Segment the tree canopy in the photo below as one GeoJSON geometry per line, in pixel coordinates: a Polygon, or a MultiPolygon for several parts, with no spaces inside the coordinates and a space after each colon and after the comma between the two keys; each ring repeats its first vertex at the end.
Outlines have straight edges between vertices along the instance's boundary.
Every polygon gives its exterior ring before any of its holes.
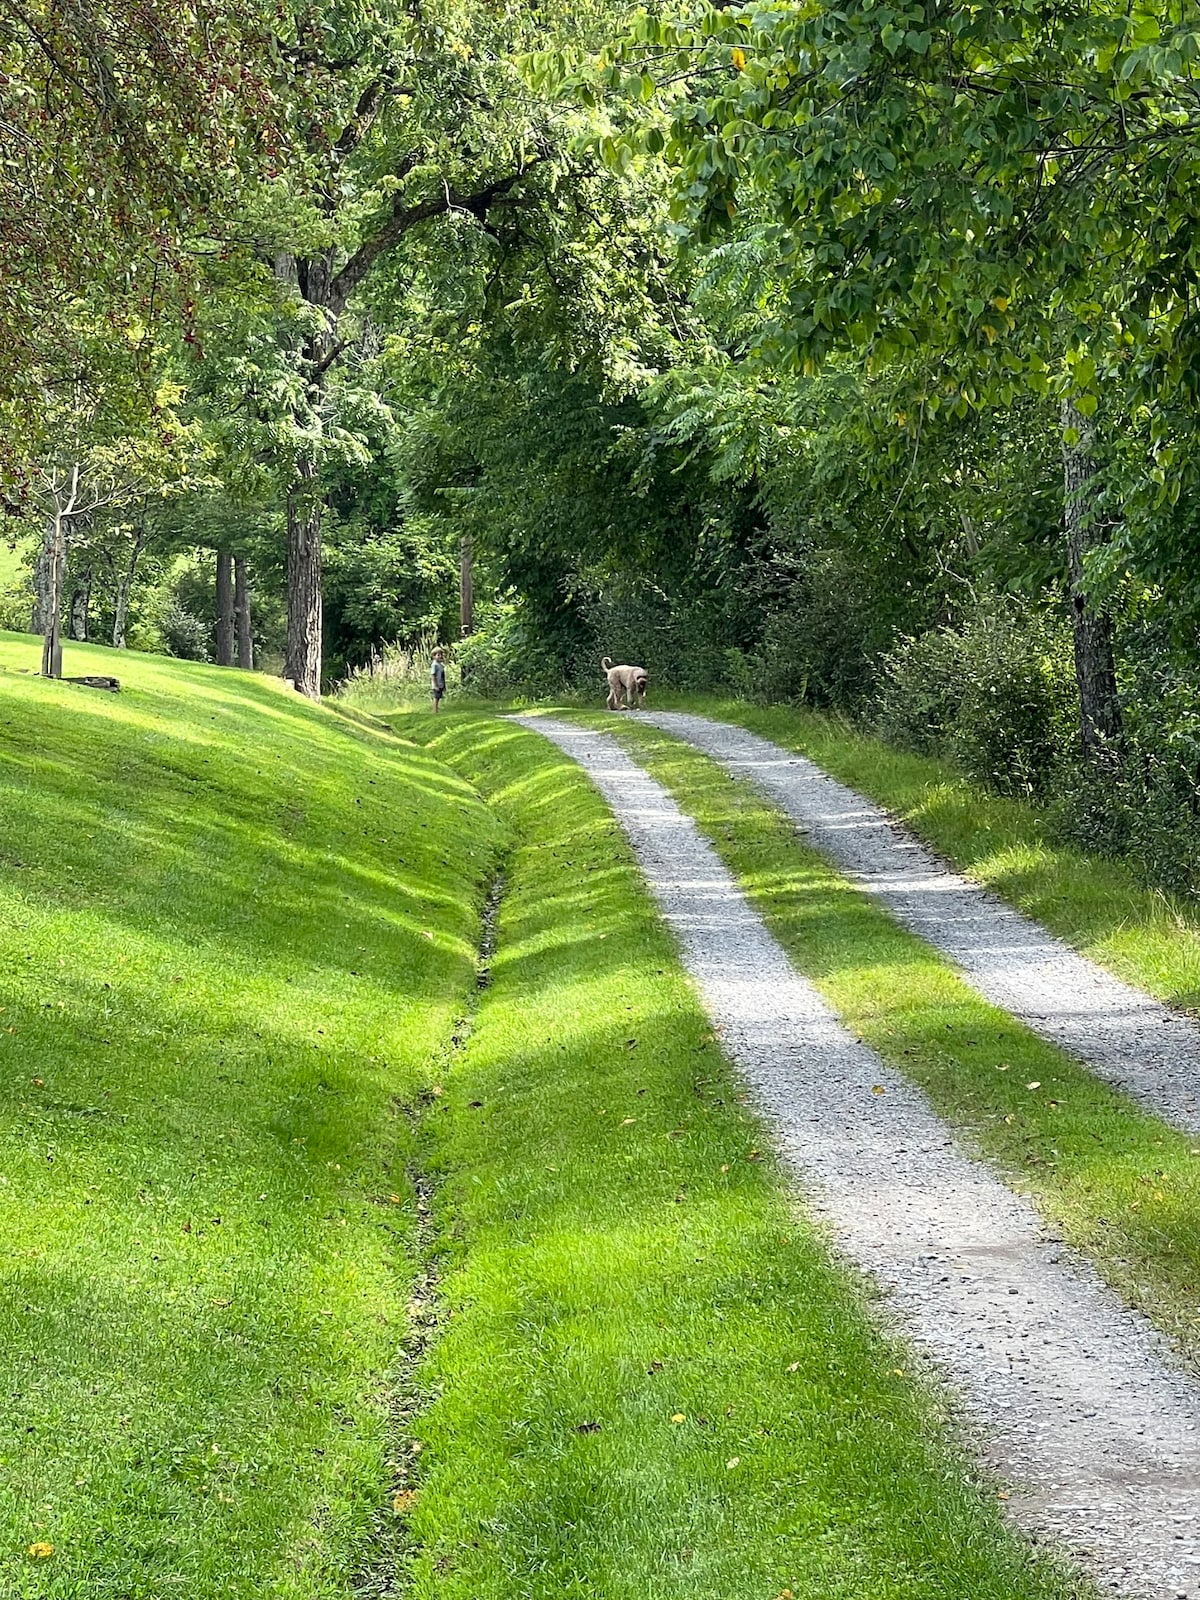
{"type": "Polygon", "coordinates": [[[0,170],[3,466],[10,541],[25,551],[29,576],[2,600],[4,621],[45,623],[227,659],[234,603],[262,661],[314,696],[385,649],[457,636],[464,571],[476,597],[475,682],[497,688],[585,680],[614,639],[681,684],[789,695],[902,724],[896,686],[1001,634],[1019,659],[1061,674],[1073,638],[1077,734],[1055,735],[1063,773],[1083,747],[1191,807],[1200,746],[1188,682],[1200,613],[1195,291],[1200,30],[1179,10],[896,3],[659,6],[639,15],[609,4],[215,0],[124,0],[103,14],[70,5],[0,6],[0,111],[10,157],[0,170]],[[78,468],[86,491],[64,516],[51,488],[78,468]],[[55,515],[63,541],[60,593],[49,556],[55,515]]]}

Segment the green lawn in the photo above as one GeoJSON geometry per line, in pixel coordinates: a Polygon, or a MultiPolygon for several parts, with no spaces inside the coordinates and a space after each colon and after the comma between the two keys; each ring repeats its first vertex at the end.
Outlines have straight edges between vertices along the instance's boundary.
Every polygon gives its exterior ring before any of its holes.
{"type": "Polygon", "coordinates": [[[811,977],[855,1034],[928,1091],[938,1111],[1006,1172],[1012,1185],[1031,1194],[1071,1241],[1087,1251],[1128,1301],[1138,1305],[1200,1362],[1200,1151],[1195,1142],[1147,1113],[971,991],[952,966],[803,843],[791,821],[768,804],[748,780],[735,780],[710,758],[647,725],[593,714],[578,719],[614,733],[698,821],[802,972],[811,977]]]}
{"type": "Polygon", "coordinates": [[[1004,1529],[994,1484],[977,1480],[958,1453],[940,1399],[903,1348],[881,1336],[860,1282],[837,1265],[797,1203],[720,1052],[613,821],[579,770],[543,740],[483,715],[405,716],[396,740],[363,715],[333,715],[254,675],[72,646],[68,671],[120,671],[119,697],[34,677],[37,641],[0,635],[0,1593],[18,1600],[343,1600],[399,1594],[421,1600],[1079,1600],[1086,1593],[1004,1529]],[[490,983],[473,1006],[478,909],[501,855],[507,883],[490,983]]]}
{"type": "Polygon", "coordinates": [[[349,1595],[390,1495],[387,1385],[406,1327],[413,1222],[405,1170],[414,1138],[402,1108],[435,1076],[473,980],[477,911],[500,835],[491,814],[465,784],[423,753],[360,731],[260,677],[69,645],[68,672],[119,672],[127,688],[118,696],[33,678],[37,641],[0,634],[0,1593],[32,1600],[228,1600],[349,1595]]]}
{"type": "Polygon", "coordinates": [[[880,1337],[858,1281],[829,1258],[821,1234],[799,1210],[728,1067],[613,820],[578,768],[539,737],[485,717],[450,714],[395,722],[479,786],[513,834],[496,956],[469,1038],[448,1066],[424,1128],[425,1157],[438,1179],[436,1215],[443,1327],[422,1372],[432,1403],[415,1426],[423,1447],[413,1459],[409,1587],[413,1600],[851,1600],[1010,1600],[1091,1593],[1079,1580],[1062,1580],[1003,1528],[993,1487],[973,1482],[942,1426],[940,1402],[902,1348],[880,1337]]]}
{"type": "Polygon", "coordinates": [[[964,871],[1121,976],[1169,1002],[1188,1008],[1200,1008],[1200,909],[1142,886],[1128,867],[1077,850],[1055,838],[1044,814],[1034,805],[991,795],[969,782],[945,762],[896,750],[837,719],[787,706],[754,707],[745,703],[667,696],[663,703],[739,724],[809,757],[831,774],[886,807],[964,871]]]}

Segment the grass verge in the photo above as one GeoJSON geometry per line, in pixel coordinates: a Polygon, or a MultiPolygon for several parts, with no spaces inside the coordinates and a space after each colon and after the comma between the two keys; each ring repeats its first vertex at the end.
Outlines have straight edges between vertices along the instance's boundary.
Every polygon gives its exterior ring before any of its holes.
{"type": "Polygon", "coordinates": [[[362,732],[253,675],[73,646],[69,671],[119,672],[126,685],[119,697],[34,677],[38,640],[0,635],[0,1591],[14,1600],[158,1600],[177,1593],[191,1600],[345,1596],[383,1498],[387,1401],[382,1380],[405,1329],[412,1219],[404,1167],[412,1136],[394,1104],[430,1080],[472,983],[478,903],[499,834],[489,812],[465,784],[422,752],[362,732]]]}
{"type": "Polygon", "coordinates": [[[976,786],[943,761],[896,750],[837,719],[787,706],[760,707],[714,699],[669,697],[665,703],[738,724],[808,757],[835,777],[884,806],[956,866],[1119,975],[1168,1002],[1187,1009],[1200,1008],[1200,914],[1194,906],[1142,885],[1128,866],[1083,852],[1055,838],[1044,813],[1031,803],[996,797],[976,786]]]}
{"type": "Polygon", "coordinates": [[[944,1427],[936,1392],[874,1325],[858,1282],[830,1259],[820,1235],[797,1209],[721,1052],[612,817],[577,766],[537,736],[487,717],[455,716],[399,724],[480,788],[514,836],[490,982],[425,1125],[438,1192],[444,1330],[422,1374],[434,1399],[420,1423],[419,1487],[407,1512],[416,1544],[406,1591],[417,1600],[778,1600],[1079,1599],[1088,1586],[1063,1578],[1004,1528],[992,1489],[973,1481],[944,1427]]]}
{"type": "Polygon", "coordinates": [[[1200,1363],[1200,1151],[1192,1140],[1147,1113],[971,990],[946,961],[804,843],[789,819],[769,805],[748,780],[736,780],[701,752],[645,724],[582,717],[616,736],[698,822],[800,970],[810,977],[854,1032],[927,1092],[941,1115],[967,1132],[975,1147],[1007,1173],[1014,1186],[1031,1195],[1069,1241],[1089,1253],[1126,1300],[1137,1305],[1200,1363]]]}

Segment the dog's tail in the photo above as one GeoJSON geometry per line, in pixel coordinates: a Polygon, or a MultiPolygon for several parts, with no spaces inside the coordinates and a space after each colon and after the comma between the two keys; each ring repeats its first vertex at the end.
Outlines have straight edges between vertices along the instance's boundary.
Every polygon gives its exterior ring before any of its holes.
{"type": "Polygon", "coordinates": [[[611,660],[608,656],[604,656],[601,661],[602,669],[606,672],[611,670],[613,664],[611,660]]]}

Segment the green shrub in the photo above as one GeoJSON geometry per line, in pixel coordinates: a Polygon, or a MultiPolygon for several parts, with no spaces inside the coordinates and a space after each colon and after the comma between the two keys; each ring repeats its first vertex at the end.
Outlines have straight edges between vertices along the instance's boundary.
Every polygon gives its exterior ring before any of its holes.
{"type": "Polygon", "coordinates": [[[497,602],[478,611],[476,631],[457,645],[456,652],[465,691],[473,696],[491,700],[509,700],[519,698],[549,698],[569,687],[561,658],[544,641],[519,602],[497,602]]]}
{"type": "Polygon", "coordinates": [[[32,596],[21,586],[15,584],[9,587],[0,589],[0,631],[25,632],[29,631],[32,611],[32,596]]]}
{"type": "Polygon", "coordinates": [[[1124,727],[1122,750],[1107,771],[1089,771],[1076,761],[1059,790],[1056,818],[1064,832],[1088,848],[1133,860],[1146,880],[1162,888],[1193,895],[1200,893],[1200,691],[1193,664],[1172,639],[1162,618],[1125,624],[1120,641],[1119,675],[1124,727]]]}
{"type": "Polygon", "coordinates": [[[181,659],[206,662],[209,658],[209,629],[207,623],[174,601],[165,607],[158,624],[164,644],[169,654],[181,659]]]}
{"type": "Polygon", "coordinates": [[[882,633],[882,609],[871,581],[860,565],[842,552],[803,547],[785,557],[778,555],[768,565],[764,580],[777,588],[777,594],[764,595],[765,613],[754,659],[757,682],[753,697],[764,702],[786,700],[826,709],[856,710],[868,699],[875,685],[879,652],[892,632],[882,633]]]}
{"type": "Polygon", "coordinates": [[[1069,637],[1059,619],[1040,614],[1022,615],[1011,602],[992,601],[957,629],[946,627],[900,643],[884,658],[875,711],[877,731],[895,742],[918,751],[949,754],[967,774],[999,793],[1041,795],[1050,789],[1072,749],[1075,687],[1069,637]]]}

